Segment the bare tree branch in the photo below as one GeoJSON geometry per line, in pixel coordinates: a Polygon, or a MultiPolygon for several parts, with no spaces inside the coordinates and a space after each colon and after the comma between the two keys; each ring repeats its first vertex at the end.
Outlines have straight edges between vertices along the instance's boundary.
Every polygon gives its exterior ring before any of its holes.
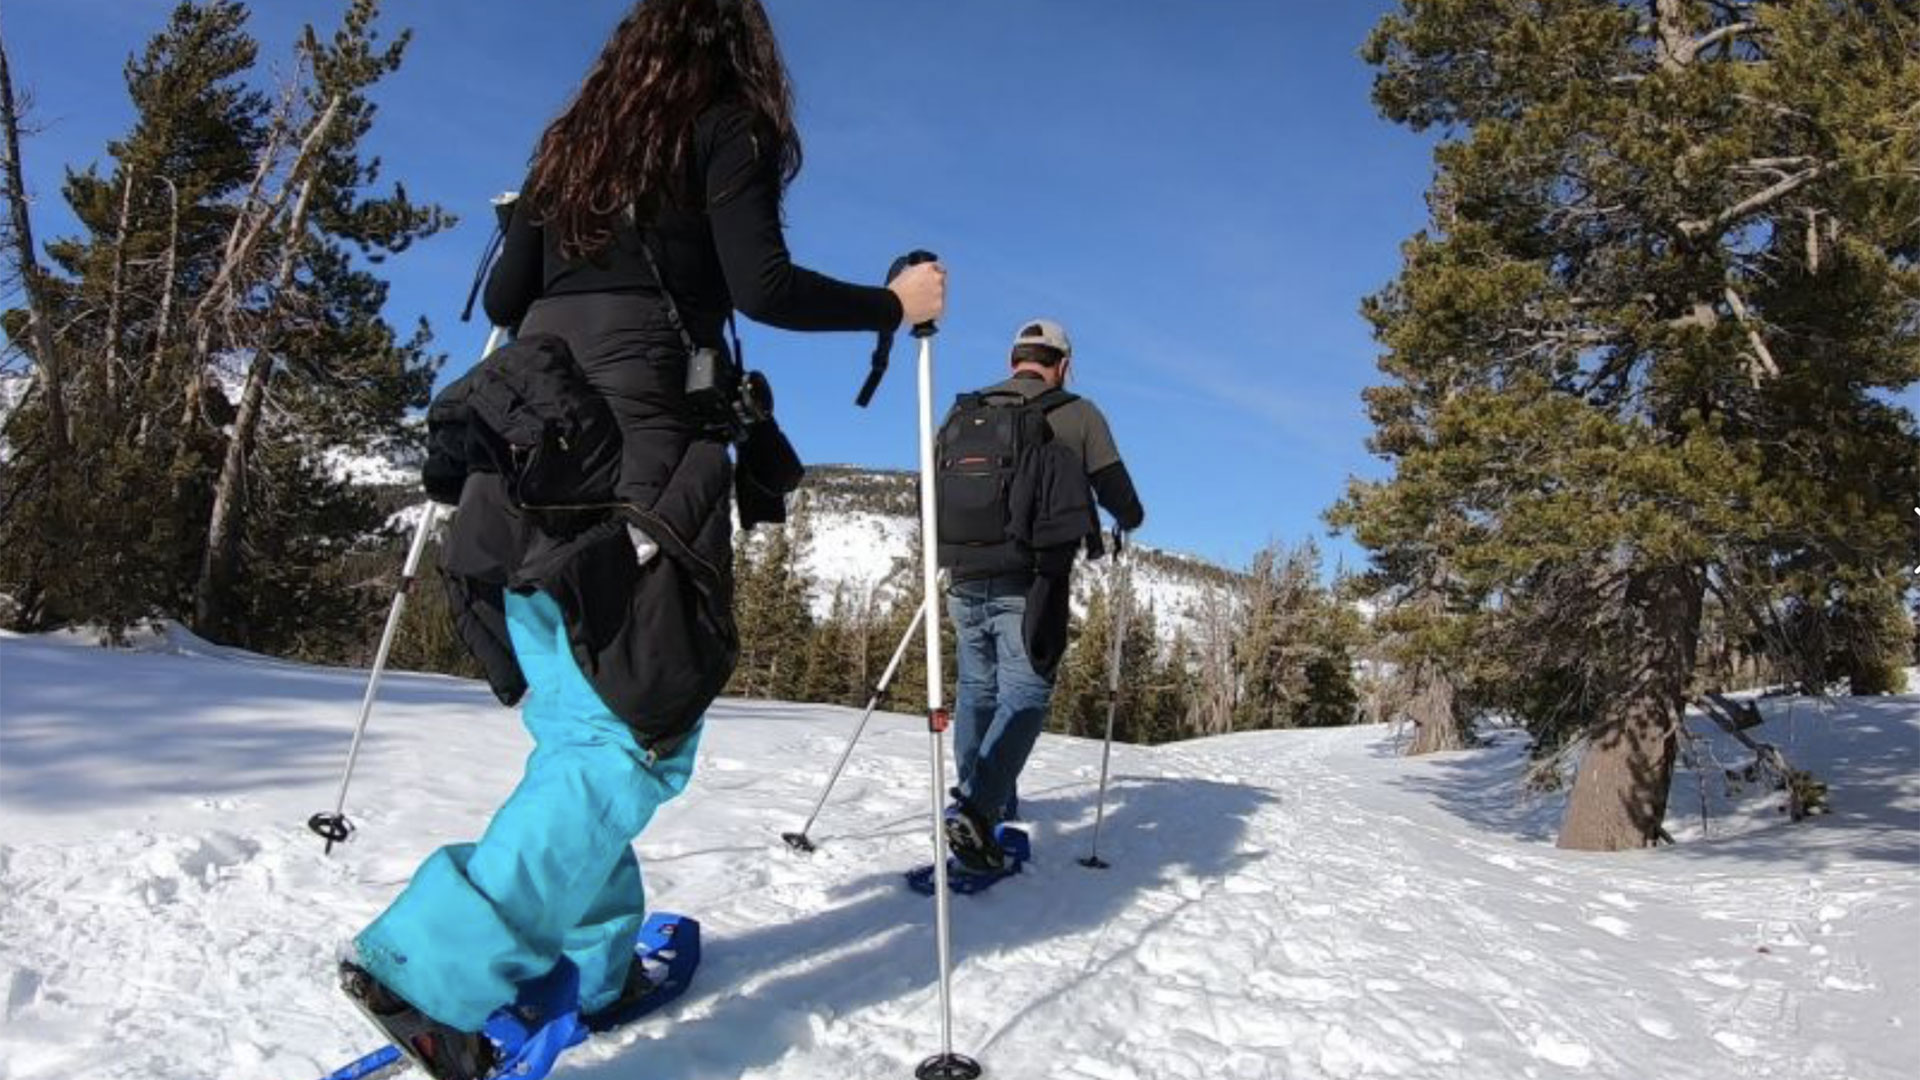
{"type": "Polygon", "coordinates": [[[1827,162],[1788,177],[1722,211],[1710,218],[1682,221],[1679,227],[1682,233],[1691,239],[1722,230],[1736,221],[1781,199],[1837,167],[1836,162],[1827,162]]]}
{"type": "Polygon", "coordinates": [[[70,439],[70,427],[66,410],[64,376],[61,360],[56,351],[42,275],[33,238],[21,164],[18,113],[5,46],[0,41],[0,128],[4,128],[4,176],[12,245],[25,294],[36,375],[44,384],[52,461],[65,460],[70,439]]]}
{"type": "Polygon", "coordinates": [[[1750,343],[1754,351],[1756,363],[1750,367],[1750,378],[1756,390],[1761,384],[1763,375],[1773,378],[1779,378],[1780,369],[1751,315],[1747,306],[1737,291],[1730,285],[1725,288],[1725,296],[1737,320],[1747,331],[1750,343]]]}
{"type": "Polygon", "coordinates": [[[1752,33],[1760,29],[1757,23],[1745,21],[1723,25],[1694,40],[1689,51],[1689,61],[1717,43],[1730,40],[1736,37],[1752,33]]]}

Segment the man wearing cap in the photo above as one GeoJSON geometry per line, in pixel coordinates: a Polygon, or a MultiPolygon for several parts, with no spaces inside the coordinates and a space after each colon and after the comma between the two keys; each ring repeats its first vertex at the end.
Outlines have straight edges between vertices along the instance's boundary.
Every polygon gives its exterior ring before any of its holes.
{"type": "MultiPolygon", "coordinates": [[[[963,551],[950,560],[944,550],[942,562],[949,570],[948,611],[958,638],[958,690],[955,713],[955,750],[959,782],[946,822],[950,846],[964,869],[982,873],[1000,870],[1005,858],[993,838],[995,825],[1017,813],[1016,780],[1046,720],[1067,619],[1071,554],[1047,570],[1033,564],[1012,572],[1004,560],[971,559],[963,551]]],[[[1071,450],[1097,501],[1124,531],[1139,528],[1145,514],[1104,414],[1087,398],[1057,393],[1038,403],[1043,394],[1063,390],[1073,368],[1072,344],[1064,328],[1051,320],[1035,319],[1022,324],[1011,347],[1009,379],[978,392],[984,399],[1043,404],[1053,446],[1071,450]]]]}

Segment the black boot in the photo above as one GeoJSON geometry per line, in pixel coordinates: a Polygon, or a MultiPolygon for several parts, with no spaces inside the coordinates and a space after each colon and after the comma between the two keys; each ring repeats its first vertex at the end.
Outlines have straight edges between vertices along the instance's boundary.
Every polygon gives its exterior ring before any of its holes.
{"type": "Polygon", "coordinates": [[[341,988],[369,1019],[389,1036],[393,1043],[434,1080],[483,1080],[491,1074],[496,1063],[493,1044],[484,1034],[462,1032],[430,1018],[377,980],[371,973],[349,961],[342,961],[339,970],[341,988]]]}
{"type": "Polygon", "coordinates": [[[983,875],[999,873],[1005,868],[1006,856],[994,838],[992,823],[971,809],[963,799],[949,808],[945,818],[945,830],[950,850],[962,869],[970,873],[983,875]]]}

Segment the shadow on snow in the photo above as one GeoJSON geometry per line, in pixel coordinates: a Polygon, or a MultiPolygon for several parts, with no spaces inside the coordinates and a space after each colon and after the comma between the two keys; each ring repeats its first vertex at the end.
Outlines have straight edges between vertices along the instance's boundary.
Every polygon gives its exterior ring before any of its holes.
{"type": "MultiPolygon", "coordinates": [[[[816,1039],[811,1016],[834,1018],[927,990],[936,981],[932,900],[908,892],[901,877],[907,866],[890,866],[832,889],[851,901],[815,915],[733,936],[711,935],[700,980],[716,994],[704,1016],[674,1023],[663,1037],[634,1044],[615,1059],[582,1067],[578,1075],[600,1078],[735,1076],[773,1063],[816,1039]]],[[[1171,887],[1177,880],[1225,877],[1259,855],[1240,853],[1247,820],[1276,796],[1264,789],[1199,780],[1117,777],[1110,789],[1100,853],[1112,866],[1102,872],[1077,865],[1091,839],[1094,791],[1086,784],[1071,798],[1039,793],[1023,800],[1025,815],[1048,832],[1026,872],[983,895],[952,898],[956,1013],[1003,1013],[991,1021],[997,1034],[1016,1022],[1027,1003],[991,1003],[993,956],[1107,925],[1143,894],[1171,887]],[[1171,829],[1164,822],[1203,822],[1202,830],[1171,829]],[[1048,827],[1063,820],[1080,823],[1062,830],[1048,827]]],[[[939,1048],[936,1012],[916,1007],[906,1045],[867,1047],[868,1053],[900,1058],[902,1072],[939,1048]]],[[[1072,966],[1088,973],[1105,943],[1096,940],[1072,966]]],[[[769,858],[790,858],[770,836],[769,858]]],[[[898,834],[905,820],[874,833],[870,837],[898,834]]],[[[834,837],[835,845],[860,844],[863,836],[834,837]]],[[[977,1052],[956,1032],[956,1051],[977,1052]]]]}

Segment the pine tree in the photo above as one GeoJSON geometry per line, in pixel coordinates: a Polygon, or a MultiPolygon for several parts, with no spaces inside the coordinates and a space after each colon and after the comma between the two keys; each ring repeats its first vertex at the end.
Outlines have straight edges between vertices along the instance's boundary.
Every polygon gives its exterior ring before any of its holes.
{"type": "Polygon", "coordinates": [[[1577,2],[1406,0],[1377,26],[1365,54],[1378,69],[1374,100],[1390,120],[1441,132],[1430,229],[1409,240],[1400,278],[1367,303],[1390,382],[1367,393],[1376,450],[1396,467],[1391,481],[1353,485],[1344,514],[1392,587],[1418,591],[1443,567],[1447,587],[1477,607],[1472,644],[1490,655],[1488,697],[1522,704],[1536,725],[1580,728],[1589,740],[1559,841],[1570,848],[1617,849],[1652,843],[1661,830],[1680,714],[1691,691],[1709,593],[1758,638],[1791,600],[1823,609],[1859,583],[1888,580],[1916,555],[1904,518],[1920,477],[1914,417],[1887,398],[1920,378],[1920,337],[1913,320],[1920,248],[1919,18],[1909,6],[1857,0],[1577,2]]]}
{"type": "Polygon", "coordinates": [[[1314,598],[1314,618],[1308,634],[1311,654],[1306,661],[1306,691],[1304,700],[1294,716],[1295,725],[1304,727],[1328,727],[1354,724],[1359,718],[1359,695],[1354,675],[1357,648],[1363,635],[1360,617],[1350,606],[1338,600],[1338,590],[1323,587],[1316,591],[1314,598]]]}
{"type": "Polygon", "coordinates": [[[802,564],[808,531],[805,504],[796,502],[785,525],[763,527],[759,533],[738,536],[735,546],[735,607],[741,642],[740,658],[728,691],[738,695],[786,700],[801,700],[809,665],[809,638],[815,628],[808,601],[808,583],[802,564]]]}
{"type": "Polygon", "coordinates": [[[1348,724],[1358,719],[1358,697],[1352,679],[1353,644],[1357,634],[1357,616],[1337,602],[1320,579],[1321,568],[1318,547],[1309,542],[1289,551],[1273,545],[1256,554],[1245,584],[1241,629],[1234,651],[1235,677],[1241,689],[1233,727],[1245,730],[1348,724]]]}
{"type": "MultiPolygon", "coordinates": [[[[924,597],[921,544],[917,524],[909,540],[909,550],[899,558],[880,585],[890,597],[881,624],[870,638],[869,671],[880,673],[912,623],[924,597]]],[[[928,672],[923,625],[905,654],[881,706],[889,711],[924,717],[926,712],[928,672]]],[[[943,700],[950,710],[954,702],[957,674],[957,637],[946,610],[944,594],[935,594],[934,605],[928,616],[935,621],[942,647],[943,700]]]]}
{"type": "Polygon", "coordinates": [[[1132,582],[1110,573],[1095,582],[1087,594],[1084,612],[1073,617],[1069,648],[1056,676],[1048,730],[1088,738],[1104,738],[1111,703],[1115,741],[1146,745],[1180,738],[1189,702],[1190,658],[1183,638],[1177,641],[1175,651],[1163,655],[1155,612],[1132,582]],[[1115,659],[1120,664],[1117,696],[1112,695],[1115,659]],[[1115,630],[1120,634],[1120,656],[1114,657],[1115,630]]]}
{"type": "Polygon", "coordinates": [[[1156,742],[1173,741],[1202,734],[1192,723],[1197,692],[1198,662],[1192,640],[1184,628],[1176,630],[1163,659],[1156,667],[1154,679],[1158,691],[1156,710],[1151,720],[1156,742]]]}
{"type": "MultiPolygon", "coordinates": [[[[380,180],[381,162],[361,149],[378,112],[368,93],[402,65],[410,31],[383,46],[377,28],[380,0],[352,0],[340,26],[327,41],[307,26],[299,50],[303,70],[311,74],[268,141],[297,139],[270,213],[253,215],[250,235],[270,234],[278,251],[254,263],[230,256],[196,311],[203,319],[218,315],[246,328],[240,345],[252,353],[214,490],[205,550],[193,596],[196,628],[231,635],[238,624],[232,584],[244,572],[259,569],[243,560],[242,540],[260,541],[247,527],[248,492],[277,479],[288,489],[317,483],[318,456],[328,442],[359,446],[402,439],[405,410],[424,405],[439,360],[426,354],[430,334],[424,322],[405,340],[382,318],[387,285],[353,260],[349,247],[375,262],[451,225],[453,219],[437,206],[415,203],[400,184],[382,196],[367,193],[380,180]],[[277,435],[282,448],[298,446],[301,453],[284,459],[293,476],[255,467],[258,448],[277,435]],[[286,419],[278,433],[266,419],[270,391],[286,419]]],[[[193,347],[192,363],[210,359],[209,339],[203,331],[193,347]]],[[[262,173],[275,164],[275,153],[260,155],[262,173]]]]}
{"type": "Polygon", "coordinates": [[[1073,617],[1069,637],[1070,644],[1057,673],[1050,708],[1049,729],[1067,735],[1096,738],[1103,736],[1115,618],[1113,597],[1104,581],[1095,583],[1087,595],[1084,611],[1073,617]]]}
{"type": "MultiPolygon", "coordinates": [[[[1128,613],[1121,642],[1118,696],[1115,705],[1115,739],[1126,743],[1148,745],[1166,741],[1171,736],[1158,726],[1165,707],[1163,699],[1166,692],[1161,679],[1161,650],[1155,612],[1136,591],[1130,591],[1126,603],[1128,613]]],[[[1104,737],[1104,714],[1097,734],[1104,737]]],[[[1110,684],[1103,679],[1103,689],[1110,684]]]]}
{"type": "Polygon", "coordinates": [[[1915,630],[1903,608],[1900,590],[1887,582],[1876,581],[1849,588],[1837,613],[1832,677],[1845,679],[1852,695],[1899,694],[1907,689],[1904,668],[1915,630]]]}
{"type": "Polygon", "coordinates": [[[855,673],[850,670],[848,642],[853,633],[853,616],[846,594],[846,585],[836,585],[827,618],[815,623],[806,638],[806,663],[797,701],[846,705],[853,704],[858,691],[855,673]]]}
{"type": "Polygon", "coordinates": [[[36,628],[84,619],[114,633],[136,618],[180,610],[203,532],[182,520],[207,512],[197,488],[176,483],[169,451],[157,448],[156,417],[179,406],[173,368],[183,299],[207,280],[234,215],[230,202],[249,179],[267,104],[242,81],[258,51],[244,29],[246,12],[239,3],[180,4],[141,54],[129,60],[124,75],[137,117],[128,135],[108,145],[113,173],[103,178],[94,167],[68,174],[63,195],[87,234],[56,239],[46,250],[61,275],[45,279],[47,303],[59,313],[58,347],[74,369],[68,406],[79,411],[63,449],[26,432],[41,427],[45,401],[16,413],[15,456],[4,469],[10,496],[35,512],[0,514],[0,573],[23,598],[22,623],[36,628]],[[51,484],[65,476],[84,497],[62,497],[51,484]],[[44,515],[65,513],[57,524],[44,515]]]}
{"type": "Polygon", "coordinates": [[[1207,589],[1193,610],[1197,623],[1190,702],[1182,730],[1197,738],[1233,731],[1244,690],[1236,662],[1244,609],[1241,586],[1221,584],[1207,589]]]}
{"type": "Polygon", "coordinates": [[[124,71],[136,118],[126,135],[108,145],[109,167],[70,171],[63,191],[83,231],[47,246],[56,269],[48,301],[60,314],[58,352],[73,360],[71,451],[58,455],[44,438],[46,404],[25,408],[10,422],[9,439],[19,451],[0,471],[10,494],[60,521],[29,514],[0,514],[0,582],[24,601],[16,618],[31,626],[87,621],[115,634],[137,619],[190,616],[201,631],[257,649],[334,659],[363,646],[383,600],[354,563],[383,545],[388,506],[330,475],[324,456],[336,448],[377,449],[416,437],[402,425],[407,409],[422,405],[439,359],[427,354],[425,325],[403,340],[381,317],[387,289],[372,268],[451,221],[436,208],[414,204],[397,185],[384,197],[366,194],[379,181],[379,163],[359,150],[376,116],[367,91],[400,64],[408,36],[378,45],[376,0],[353,0],[330,40],[306,30],[289,80],[272,100],[247,82],[258,56],[241,2],[182,3],[124,71]],[[220,380],[246,365],[238,408],[228,403],[220,380]],[[76,498],[59,498],[51,478],[70,477],[76,498]]]}

